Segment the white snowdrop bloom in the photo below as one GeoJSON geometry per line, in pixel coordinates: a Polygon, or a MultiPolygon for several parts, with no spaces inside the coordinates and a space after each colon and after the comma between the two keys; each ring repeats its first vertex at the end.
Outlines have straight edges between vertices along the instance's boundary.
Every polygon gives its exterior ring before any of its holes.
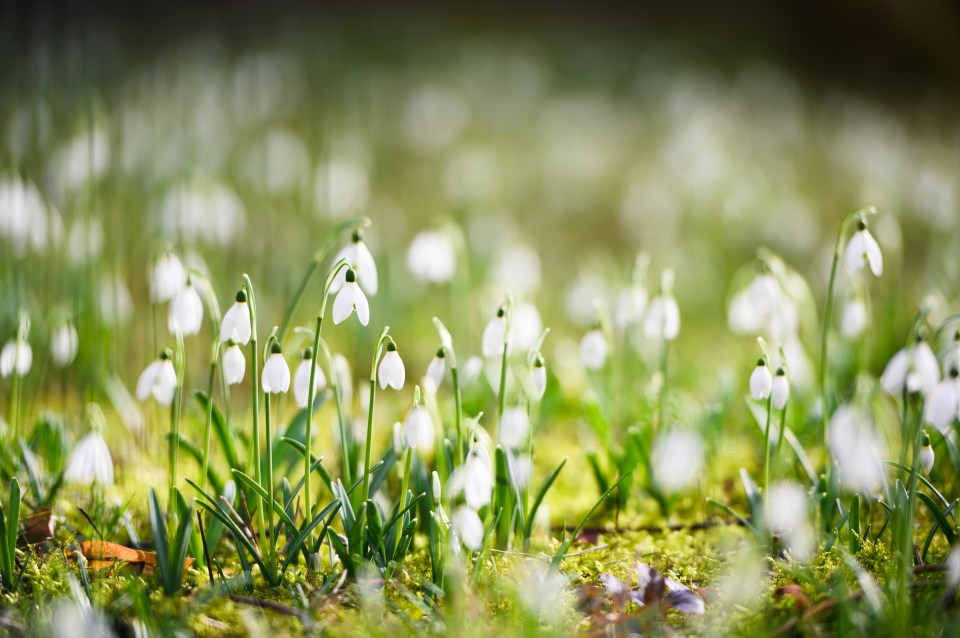
{"type": "Polygon", "coordinates": [[[191,242],[204,241],[224,246],[236,239],[246,226],[245,210],[242,201],[234,190],[226,184],[214,181],[196,180],[173,185],[164,196],[159,206],[158,215],[163,233],[167,236],[184,237],[191,242]]]}
{"type": "Polygon", "coordinates": [[[432,481],[431,485],[432,489],[431,493],[432,497],[435,502],[439,502],[442,496],[441,483],[439,475],[437,471],[433,471],[431,477],[432,481]]]}
{"type": "Polygon", "coordinates": [[[534,304],[527,302],[523,302],[514,306],[511,313],[511,326],[509,340],[511,349],[515,349],[520,352],[525,352],[531,349],[543,330],[541,315],[534,304]]]}
{"type": "MultiPolygon", "coordinates": [[[[46,248],[48,238],[48,209],[39,191],[33,183],[17,177],[8,177],[0,181],[0,235],[9,239],[13,252],[18,256],[23,256],[30,247],[42,251],[46,248]]],[[[58,214],[54,218],[62,224],[58,214]]],[[[52,216],[50,221],[55,221],[52,216]]]]}
{"type": "Polygon", "coordinates": [[[852,276],[857,274],[868,264],[872,273],[878,277],[882,274],[883,266],[883,260],[880,247],[867,228],[865,223],[861,220],[857,230],[847,244],[844,255],[844,262],[847,272],[852,276]]]}
{"type": "Polygon", "coordinates": [[[765,360],[761,358],[757,361],[757,365],[751,374],[749,383],[751,396],[755,400],[766,400],[771,394],[773,380],[770,372],[765,360]]]}
{"type": "Polygon", "coordinates": [[[700,438],[693,432],[682,430],[673,430],[657,438],[653,451],[653,467],[656,484],[667,493],[679,492],[693,485],[700,476],[703,463],[703,446],[700,438]]]}
{"type": "Polygon", "coordinates": [[[773,334],[781,320],[779,316],[783,311],[785,293],[775,276],[769,273],[760,273],[755,276],[747,287],[732,297],[728,311],[728,325],[733,332],[739,334],[773,334]]]}
{"type": "Polygon", "coordinates": [[[509,476],[511,480],[511,484],[516,490],[521,491],[527,486],[532,473],[532,462],[530,456],[526,454],[514,454],[510,453],[507,456],[509,476]]]}
{"type": "Polygon", "coordinates": [[[460,506],[453,513],[451,520],[453,530],[463,545],[472,551],[478,551],[482,546],[484,535],[484,529],[483,524],[479,516],[474,510],[467,506],[460,506]]]}
{"type": "Polygon", "coordinates": [[[499,431],[499,443],[509,449],[518,449],[526,444],[530,426],[527,410],[521,406],[515,406],[506,409],[502,416],[499,431]]]}
{"type": "Polygon", "coordinates": [[[441,347],[429,364],[425,376],[432,380],[434,386],[438,388],[441,384],[443,380],[446,368],[445,350],[441,347]]]}
{"type": "Polygon", "coordinates": [[[958,330],[954,337],[954,339],[947,348],[944,354],[942,364],[943,370],[945,374],[949,374],[954,369],[960,370],[960,330],[958,330]]]}
{"type": "Polygon", "coordinates": [[[54,171],[59,185],[67,190],[83,186],[89,180],[96,180],[108,169],[110,157],[110,142],[105,132],[99,126],[79,133],[58,150],[53,161],[54,171]]]}
{"type": "MultiPolygon", "coordinates": [[[[355,269],[359,285],[368,295],[375,296],[378,290],[378,274],[375,261],[369,249],[363,240],[363,231],[358,228],[354,230],[351,243],[341,249],[336,255],[333,260],[334,265],[344,259],[350,266],[355,269]]],[[[340,290],[345,282],[345,269],[341,269],[331,286],[330,291],[334,293],[340,290]]]]}
{"type": "Polygon", "coordinates": [[[663,271],[662,276],[661,291],[659,295],[653,299],[648,308],[643,325],[644,336],[649,339],[662,339],[668,341],[674,340],[678,335],[680,327],[680,317],[678,305],[672,294],[673,272],[668,269],[663,271]]]}
{"type": "MultiPolygon", "coordinates": [[[[295,372],[293,382],[295,399],[299,408],[306,408],[309,402],[308,392],[310,385],[311,368],[313,352],[311,348],[307,348],[304,352],[303,357],[295,372]]],[[[314,387],[313,392],[314,398],[326,385],[326,378],[322,370],[319,365],[314,365],[314,387]]]]}
{"type": "Polygon", "coordinates": [[[929,344],[919,339],[917,342],[898,351],[888,363],[880,379],[881,385],[884,391],[892,395],[901,394],[905,386],[907,391],[912,393],[919,392],[927,396],[940,378],[938,361],[929,344]]]}
{"type": "Polygon", "coordinates": [[[279,343],[274,343],[271,348],[271,353],[264,365],[261,375],[261,385],[264,392],[275,394],[286,393],[289,389],[291,377],[289,368],[282,354],[282,350],[279,343]]]}
{"type": "Polygon", "coordinates": [[[841,332],[844,337],[848,339],[856,339],[861,335],[866,327],[868,319],[866,304],[863,299],[857,297],[847,301],[843,309],[841,317],[841,332]]]}
{"type": "Polygon", "coordinates": [[[203,316],[203,304],[198,292],[192,283],[188,281],[187,285],[176,294],[170,304],[168,314],[168,327],[171,333],[175,334],[180,333],[184,336],[189,336],[197,334],[201,328],[203,316]]]}
{"type": "Polygon", "coordinates": [[[531,384],[533,391],[533,398],[538,401],[542,399],[545,393],[547,382],[547,377],[545,365],[543,357],[538,355],[534,362],[531,374],[531,384]]]}
{"type": "Polygon", "coordinates": [[[405,366],[397,351],[397,347],[394,341],[390,340],[386,346],[386,352],[383,356],[378,368],[378,379],[381,389],[385,389],[389,386],[396,390],[402,390],[405,380],[405,366]]]}
{"type": "Polygon", "coordinates": [[[585,334],[580,343],[579,349],[581,362],[587,369],[596,370],[602,369],[607,359],[608,351],[608,345],[605,336],[600,328],[594,328],[585,334]]]}
{"type": "Polygon", "coordinates": [[[402,424],[399,422],[395,422],[393,426],[392,435],[393,440],[392,440],[394,452],[398,456],[403,452],[405,444],[403,434],[402,424]]]}
{"type": "Polygon", "coordinates": [[[234,303],[224,314],[221,325],[220,338],[223,343],[232,339],[245,346],[252,336],[252,327],[246,292],[242,289],[237,292],[234,303]]]}
{"type": "Polygon", "coordinates": [[[790,391],[790,386],[789,381],[783,368],[779,368],[772,382],[770,394],[773,408],[780,410],[784,409],[789,399],[790,391]]]}
{"type": "Polygon", "coordinates": [[[885,479],[883,460],[885,456],[885,450],[882,440],[867,416],[857,409],[844,404],[836,410],[829,423],[827,437],[828,447],[837,465],[839,481],[850,491],[860,491],[872,494],[881,488],[885,479]]]}
{"type": "Polygon", "coordinates": [[[177,293],[187,285],[187,272],[180,259],[172,251],[158,257],[154,263],[150,275],[150,298],[153,303],[164,303],[172,300],[177,293]]]}
{"type": "Polygon", "coordinates": [[[136,389],[136,396],[139,401],[144,401],[151,396],[161,405],[169,406],[173,400],[177,379],[172,359],[172,353],[168,350],[164,350],[158,359],[150,363],[144,370],[139,378],[136,389]]]}
{"type": "Polygon", "coordinates": [[[932,425],[945,434],[949,432],[954,422],[960,415],[960,379],[958,379],[958,371],[954,367],[948,376],[934,385],[924,404],[924,419],[925,423],[932,425]]]}
{"type": "Polygon", "coordinates": [[[73,323],[68,321],[63,323],[52,331],[50,341],[50,347],[51,359],[56,366],[61,368],[66,366],[73,362],[77,355],[79,344],[79,339],[77,331],[73,323]]]}
{"type": "Polygon", "coordinates": [[[486,450],[481,443],[474,443],[471,447],[467,457],[462,465],[454,469],[450,476],[448,483],[448,490],[451,497],[455,497],[462,492],[467,505],[473,509],[478,510],[490,503],[493,486],[493,478],[490,459],[486,450]]]}
{"type": "Polygon", "coordinates": [[[482,351],[484,356],[489,357],[500,357],[503,353],[506,325],[505,309],[501,306],[497,311],[496,316],[491,319],[485,327],[482,338],[482,351]]]}
{"type": "Polygon", "coordinates": [[[926,475],[928,475],[932,469],[935,461],[935,455],[930,442],[928,435],[924,432],[922,444],[919,456],[919,466],[922,472],[926,475]]]}
{"type": "Polygon", "coordinates": [[[807,497],[802,487],[794,482],[782,482],[771,486],[766,501],[766,519],[771,531],[778,536],[784,536],[807,524],[807,497]]]}
{"type": "Polygon", "coordinates": [[[615,313],[615,323],[618,329],[622,331],[641,320],[647,307],[648,297],[646,289],[638,285],[632,285],[619,293],[616,304],[615,313]]]}
{"type": "Polygon", "coordinates": [[[222,372],[225,380],[228,385],[235,385],[242,382],[245,374],[245,358],[243,353],[236,341],[231,340],[226,348],[223,352],[221,359],[222,372]]]}
{"type": "Polygon", "coordinates": [[[345,275],[345,283],[336,296],[333,307],[333,316],[334,324],[339,324],[345,320],[356,310],[358,319],[363,327],[369,323],[369,306],[365,295],[356,282],[356,274],[354,270],[348,268],[345,275]]]}
{"type": "Polygon", "coordinates": [[[412,448],[419,448],[429,450],[433,449],[434,439],[434,425],[428,410],[421,405],[414,405],[408,413],[404,423],[404,439],[407,447],[412,448]]]}
{"type": "Polygon", "coordinates": [[[416,236],[408,249],[407,258],[407,265],[410,272],[420,281],[439,284],[448,282],[453,278],[456,267],[456,248],[452,239],[447,233],[440,231],[423,231],[416,236]]]}
{"type": "Polygon", "coordinates": [[[18,338],[7,342],[0,353],[0,373],[4,378],[9,376],[13,373],[21,377],[26,375],[30,370],[32,363],[32,350],[30,345],[25,341],[18,338]]]}
{"type": "Polygon", "coordinates": [[[111,454],[101,433],[97,431],[93,431],[80,440],[69,457],[64,474],[64,479],[69,482],[87,485],[96,483],[102,486],[112,485],[114,477],[114,469],[111,454]]]}

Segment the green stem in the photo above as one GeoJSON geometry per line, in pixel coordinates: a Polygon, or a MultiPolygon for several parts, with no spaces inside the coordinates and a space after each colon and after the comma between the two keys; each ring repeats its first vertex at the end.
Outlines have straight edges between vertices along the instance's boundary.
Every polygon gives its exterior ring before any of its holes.
{"type": "Polygon", "coordinates": [[[456,458],[458,466],[463,464],[464,460],[463,425],[462,427],[462,398],[458,369],[455,364],[451,368],[452,381],[454,393],[455,409],[455,420],[457,439],[457,443],[456,458]]]}
{"type": "Polygon", "coordinates": [[[371,377],[370,386],[367,425],[366,431],[364,463],[363,472],[363,486],[362,490],[363,498],[362,504],[367,502],[369,495],[369,470],[371,463],[372,431],[373,425],[376,386],[376,379],[371,377]]]}
{"type": "MultiPolygon", "coordinates": [[[[255,478],[258,484],[263,484],[261,466],[260,441],[259,406],[259,360],[256,315],[256,303],[253,285],[248,275],[244,274],[244,287],[248,300],[248,307],[251,323],[251,335],[250,344],[252,364],[251,380],[252,400],[252,421],[251,456],[255,478]]],[[[257,508],[258,525],[260,530],[261,544],[263,548],[267,547],[263,508],[264,504],[257,508]]]]}
{"type": "Polygon", "coordinates": [[[772,407],[772,397],[768,396],[766,403],[766,421],[764,433],[765,437],[764,446],[764,482],[763,484],[764,494],[768,494],[769,484],[770,449],[770,431],[772,407]]]}
{"type": "Polygon", "coordinates": [[[787,404],[785,404],[781,411],[780,427],[779,430],[777,444],[774,453],[774,461],[775,469],[779,469],[779,462],[785,430],[787,426],[787,404]]]}
{"type": "MultiPolygon", "coordinates": [[[[275,483],[273,476],[274,475],[272,447],[271,406],[270,393],[264,393],[266,442],[266,459],[267,465],[265,478],[268,501],[266,505],[267,527],[269,531],[268,562],[272,569],[275,562],[276,540],[274,536],[274,514],[273,505],[275,501],[274,487],[275,483]]],[[[309,460],[309,449],[306,456],[309,460]]]]}
{"type": "MultiPolygon", "coordinates": [[[[305,518],[304,525],[308,525],[312,518],[311,497],[312,491],[311,482],[311,461],[313,408],[317,362],[323,318],[322,314],[317,316],[313,347],[311,355],[311,362],[305,419],[305,430],[304,479],[304,506],[305,518]]],[[[312,533],[309,538],[312,542],[312,533]]]]}
{"type": "Polygon", "coordinates": [[[168,447],[169,459],[169,488],[168,517],[171,523],[172,529],[176,528],[177,509],[176,504],[176,486],[178,467],[178,458],[180,434],[180,420],[183,384],[185,380],[184,375],[184,343],[182,334],[178,332],[176,342],[175,361],[175,370],[177,381],[175,387],[173,400],[171,404],[171,434],[168,447]]]}
{"type": "MultiPolygon", "coordinates": [[[[204,442],[201,481],[201,485],[205,490],[209,465],[210,437],[212,424],[213,404],[213,388],[216,376],[217,362],[216,354],[211,362],[208,380],[207,401],[207,408],[205,417],[204,442]]],[[[215,347],[216,352],[219,353],[219,347],[215,347]]]]}
{"type": "MultiPolygon", "coordinates": [[[[406,508],[408,501],[407,491],[408,492],[409,479],[412,467],[413,452],[413,448],[408,447],[406,451],[404,467],[404,471],[402,479],[401,505],[399,511],[402,511],[406,508]]],[[[402,521],[400,529],[403,529],[402,521]]],[[[398,541],[400,535],[398,533],[398,541]]]]}
{"type": "MultiPolygon", "coordinates": [[[[669,341],[664,337],[661,352],[660,364],[661,380],[661,385],[658,402],[658,416],[656,426],[662,431],[664,427],[665,413],[665,405],[668,387],[668,361],[669,341]]],[[[655,436],[657,431],[655,428],[654,434],[655,436]]]]}

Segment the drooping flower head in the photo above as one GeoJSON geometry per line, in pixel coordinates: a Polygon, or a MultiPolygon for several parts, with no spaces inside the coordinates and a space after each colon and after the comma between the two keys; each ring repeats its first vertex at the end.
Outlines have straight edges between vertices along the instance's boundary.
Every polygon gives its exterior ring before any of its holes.
{"type": "Polygon", "coordinates": [[[252,327],[246,292],[241,288],[236,295],[234,304],[224,314],[221,326],[220,337],[222,343],[232,339],[242,345],[246,345],[250,340],[252,333],[252,327]]]}
{"type": "Polygon", "coordinates": [[[451,518],[452,531],[451,542],[455,543],[461,543],[467,548],[472,551],[478,551],[483,544],[484,532],[483,524],[478,514],[474,510],[469,507],[464,505],[457,508],[454,512],[451,518]]]}
{"type": "Polygon", "coordinates": [[[497,311],[496,315],[489,321],[485,327],[482,339],[482,351],[485,357],[498,357],[502,355],[505,341],[506,323],[506,307],[500,306],[497,311]]]}
{"type": "Polygon", "coordinates": [[[68,366],[76,358],[79,346],[79,339],[77,331],[75,327],[71,321],[65,321],[52,331],[50,341],[50,352],[53,363],[58,367],[62,368],[68,366]]]}
{"type": "Polygon", "coordinates": [[[225,380],[228,385],[235,385],[241,383],[245,374],[245,357],[236,340],[230,339],[221,357],[222,372],[225,380]]]}
{"type": "Polygon", "coordinates": [[[589,370],[597,370],[602,369],[606,361],[608,353],[608,346],[607,341],[602,329],[598,325],[585,334],[580,343],[579,351],[582,364],[589,370]]]}
{"type": "Polygon", "coordinates": [[[922,472],[926,475],[928,475],[932,469],[935,461],[935,455],[928,435],[924,432],[922,436],[921,448],[919,456],[919,466],[922,472]]]}
{"type": "Polygon", "coordinates": [[[443,380],[446,368],[445,348],[441,347],[437,351],[434,357],[429,364],[425,375],[432,380],[435,387],[439,388],[443,380]]]}
{"type": "Polygon", "coordinates": [[[85,407],[85,420],[89,422],[91,431],[79,441],[68,459],[64,475],[64,479],[69,482],[85,485],[90,485],[96,483],[102,486],[112,485],[114,478],[114,470],[112,457],[102,434],[106,421],[102,411],[96,404],[91,403],[85,407]]]}
{"type": "Polygon", "coordinates": [[[154,263],[150,273],[150,298],[153,303],[164,303],[170,301],[187,284],[187,271],[178,257],[172,252],[168,252],[158,257],[154,263]]]}
{"type": "Polygon", "coordinates": [[[177,292],[170,303],[168,314],[168,328],[172,334],[181,334],[186,337],[197,334],[201,328],[203,315],[203,303],[192,281],[188,279],[186,285],[177,292]]]}
{"type": "Polygon", "coordinates": [[[151,396],[161,405],[169,406],[173,399],[177,383],[177,378],[173,363],[173,354],[170,349],[166,349],[161,352],[160,356],[146,367],[139,378],[136,389],[137,400],[144,401],[151,396]]]}
{"type": "Polygon", "coordinates": [[[844,264],[849,275],[854,276],[860,272],[868,265],[871,272],[878,277],[882,274],[883,266],[882,254],[878,244],[869,231],[865,220],[862,216],[858,221],[858,228],[847,244],[844,256],[844,264]]]}
{"type": "Polygon", "coordinates": [[[881,439],[868,416],[860,409],[846,405],[839,407],[830,419],[827,435],[828,447],[836,464],[840,481],[847,489],[872,494],[879,490],[885,480],[883,460],[885,456],[885,448],[881,439]]]}
{"type": "Polygon", "coordinates": [[[499,432],[499,443],[509,449],[518,449],[527,443],[527,438],[530,428],[529,418],[526,409],[522,406],[513,406],[505,410],[502,417],[499,432]]]}
{"type": "Polygon", "coordinates": [[[335,324],[339,324],[345,320],[356,310],[358,320],[365,327],[369,321],[369,306],[365,295],[356,282],[358,277],[352,268],[348,268],[345,273],[345,281],[343,286],[337,294],[333,307],[333,319],[335,324]]]}
{"type": "Polygon", "coordinates": [[[789,381],[784,368],[779,367],[773,379],[771,389],[771,399],[773,408],[780,410],[784,409],[789,399],[790,391],[789,381]]]}
{"type": "Polygon", "coordinates": [[[448,233],[441,231],[424,231],[416,236],[408,249],[407,258],[408,269],[420,281],[439,284],[448,282],[453,278],[456,268],[456,248],[452,239],[448,233]]]}
{"type": "Polygon", "coordinates": [[[918,335],[915,343],[905,347],[896,353],[888,363],[880,379],[881,385],[884,391],[892,395],[898,395],[906,388],[907,392],[914,393],[919,392],[926,396],[931,392],[940,378],[939,364],[935,355],[927,342],[918,335]]]}
{"type": "Polygon", "coordinates": [[[655,339],[669,341],[673,341],[678,335],[680,327],[680,317],[678,305],[672,293],[673,279],[673,270],[666,269],[662,272],[660,293],[651,301],[644,319],[643,326],[644,335],[649,339],[655,339]]]}
{"type": "Polygon", "coordinates": [[[434,440],[434,425],[429,412],[425,407],[415,401],[414,405],[408,413],[404,425],[404,439],[406,447],[415,449],[418,448],[429,450],[433,448],[434,440]]]}
{"type": "Polygon", "coordinates": [[[282,349],[279,343],[274,342],[271,347],[271,353],[264,365],[261,375],[261,385],[264,392],[270,394],[278,394],[288,392],[291,380],[290,370],[282,354],[282,349]]]}
{"type": "Polygon", "coordinates": [[[925,423],[932,425],[945,434],[952,431],[953,424],[960,416],[960,380],[957,368],[952,368],[947,376],[935,384],[924,402],[923,415],[925,423]]]}
{"type": "Polygon", "coordinates": [[[773,380],[766,362],[766,358],[759,358],[756,365],[750,377],[750,391],[751,395],[754,400],[766,400],[771,394],[773,380]]]}
{"type": "Polygon", "coordinates": [[[26,375],[30,370],[32,363],[32,349],[29,343],[24,339],[18,337],[7,342],[0,353],[0,373],[4,378],[9,376],[13,373],[21,377],[26,375]]]}
{"type": "MultiPolygon", "coordinates": [[[[333,259],[334,265],[344,259],[355,267],[358,283],[365,293],[371,296],[376,296],[378,289],[378,274],[375,261],[369,249],[365,244],[363,230],[359,227],[354,229],[351,243],[341,249],[333,259]]],[[[330,286],[330,293],[337,293],[345,283],[345,270],[341,270],[330,286]]]]}
{"type": "Polygon", "coordinates": [[[402,360],[398,354],[396,343],[390,338],[386,346],[386,351],[378,367],[378,379],[381,389],[385,389],[389,386],[396,390],[402,390],[405,380],[405,367],[402,360]]]}
{"type": "Polygon", "coordinates": [[[478,510],[490,503],[493,486],[493,477],[489,454],[483,444],[475,439],[463,464],[454,469],[450,476],[448,483],[448,491],[451,498],[455,498],[462,492],[467,505],[473,509],[478,510]]]}
{"type": "Polygon", "coordinates": [[[533,392],[532,398],[538,401],[542,400],[545,393],[547,382],[547,377],[544,358],[538,353],[534,359],[531,375],[531,384],[533,392]]]}

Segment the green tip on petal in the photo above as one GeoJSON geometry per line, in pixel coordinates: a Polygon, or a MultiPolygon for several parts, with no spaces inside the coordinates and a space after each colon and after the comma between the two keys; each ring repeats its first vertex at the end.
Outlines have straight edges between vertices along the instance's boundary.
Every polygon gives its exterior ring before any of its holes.
{"type": "Polygon", "coordinates": [[[246,303],[247,297],[245,290],[241,289],[237,292],[235,299],[239,303],[246,303]]]}
{"type": "Polygon", "coordinates": [[[352,268],[348,268],[345,274],[345,278],[346,282],[351,283],[356,282],[356,273],[352,268]]]}
{"type": "Polygon", "coordinates": [[[282,352],[282,348],[279,342],[274,342],[271,347],[271,353],[274,354],[279,354],[282,352]]]}
{"type": "Polygon", "coordinates": [[[389,352],[394,352],[397,350],[397,346],[393,340],[391,340],[387,343],[386,350],[389,352]]]}

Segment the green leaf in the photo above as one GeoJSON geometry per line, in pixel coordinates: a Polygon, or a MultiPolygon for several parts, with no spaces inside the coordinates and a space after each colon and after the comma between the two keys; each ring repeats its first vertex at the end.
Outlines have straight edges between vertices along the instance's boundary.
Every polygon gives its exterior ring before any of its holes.
{"type": "Polygon", "coordinates": [[[161,567],[161,577],[164,582],[164,588],[167,589],[166,578],[166,570],[162,567],[168,565],[169,555],[164,516],[155,489],[151,487],[149,490],[149,514],[150,524],[154,540],[154,544],[157,555],[158,563],[161,567]]]}
{"type": "Polygon", "coordinates": [[[855,554],[859,551],[861,543],[860,515],[860,502],[859,495],[855,494],[852,498],[849,512],[848,529],[848,542],[851,553],[855,554]]]}
{"type": "Polygon", "coordinates": [[[263,501],[270,504],[274,511],[292,534],[300,533],[295,524],[286,511],[281,503],[275,500],[270,501],[268,491],[254,479],[238,469],[234,468],[232,472],[237,479],[258,494],[263,501]]]}
{"type": "MultiPolygon", "coordinates": [[[[234,435],[230,430],[222,413],[214,402],[212,413],[212,425],[230,467],[241,467],[242,465],[239,460],[234,444],[234,435]]],[[[205,392],[201,390],[194,391],[194,396],[206,414],[209,399],[205,392]]]]}
{"type": "Polygon", "coordinates": [[[546,494],[567,462],[567,458],[565,458],[551,475],[546,478],[541,485],[536,494],[532,505],[528,514],[524,534],[526,543],[528,544],[537,512],[546,494]]]}
{"type": "MultiPolygon", "coordinates": [[[[915,493],[917,497],[930,511],[933,515],[938,525],[949,545],[952,546],[956,540],[956,531],[948,522],[945,515],[930,496],[925,493],[917,491],[915,493]]],[[[949,505],[947,509],[952,509],[949,505]]]]}
{"type": "Polygon", "coordinates": [[[340,500],[336,499],[326,506],[304,529],[299,536],[295,538],[287,549],[287,554],[283,563],[280,571],[284,572],[295,557],[297,553],[314,530],[321,522],[325,523],[318,537],[317,545],[319,546],[333,521],[340,507],[340,500]],[[329,515],[329,520],[324,521],[329,515]]]}
{"type": "Polygon", "coordinates": [[[604,492],[582,519],[571,536],[562,542],[554,556],[551,565],[551,569],[555,570],[559,565],[562,560],[564,555],[569,547],[579,534],[590,518],[600,506],[619,485],[632,475],[632,471],[621,476],[608,490],[604,492]]]}

